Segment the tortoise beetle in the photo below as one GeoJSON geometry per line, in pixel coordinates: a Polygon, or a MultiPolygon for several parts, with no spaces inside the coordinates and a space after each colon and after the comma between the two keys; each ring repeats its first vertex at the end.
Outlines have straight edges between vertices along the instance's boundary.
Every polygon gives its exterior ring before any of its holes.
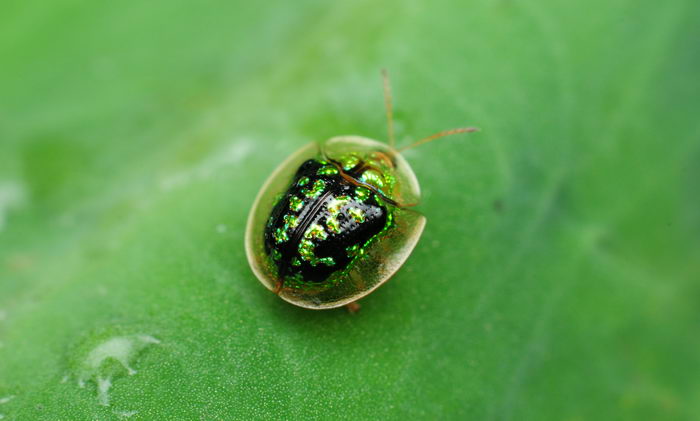
{"type": "Polygon", "coordinates": [[[410,208],[419,203],[420,189],[415,174],[400,152],[448,135],[479,130],[472,127],[454,129],[440,132],[402,148],[395,148],[391,94],[387,73],[383,70],[385,103],[388,125],[389,144],[358,136],[342,136],[331,138],[322,144],[310,143],[294,153],[271,174],[261,189],[249,214],[245,238],[247,259],[254,273],[263,285],[290,303],[310,309],[328,309],[347,305],[352,312],[360,307],[355,302],[386,282],[404,263],[418,242],[427,218],[410,208]]]}

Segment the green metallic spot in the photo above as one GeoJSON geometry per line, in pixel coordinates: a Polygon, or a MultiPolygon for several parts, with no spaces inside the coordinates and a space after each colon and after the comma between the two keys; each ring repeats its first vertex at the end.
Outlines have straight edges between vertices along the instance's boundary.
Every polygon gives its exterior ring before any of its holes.
{"type": "Polygon", "coordinates": [[[331,266],[335,265],[335,262],[333,258],[331,257],[325,257],[317,260],[318,263],[323,264],[327,266],[331,266]]]}
{"type": "Polygon", "coordinates": [[[275,260],[280,260],[282,257],[281,253],[276,249],[272,249],[271,255],[274,261],[275,260]]]}
{"type": "Polygon", "coordinates": [[[363,172],[360,178],[362,181],[366,183],[379,189],[381,189],[385,186],[385,182],[384,178],[380,172],[370,169],[363,172]]]}
{"type": "Polygon", "coordinates": [[[387,216],[387,220],[384,228],[382,232],[386,232],[386,231],[394,226],[394,216],[393,212],[389,212],[387,216]]]}
{"type": "Polygon", "coordinates": [[[302,209],[303,205],[303,200],[295,196],[292,196],[289,201],[289,209],[293,211],[299,211],[302,209]]]}
{"type": "Polygon", "coordinates": [[[358,223],[362,223],[366,220],[364,211],[360,209],[356,208],[351,208],[349,209],[348,210],[348,214],[352,217],[354,221],[358,223]]]}
{"type": "Polygon", "coordinates": [[[298,246],[298,250],[302,260],[310,261],[315,258],[314,251],[314,246],[312,242],[308,239],[302,239],[298,246]]]}
{"type": "Polygon", "coordinates": [[[318,224],[312,224],[306,231],[303,238],[299,243],[298,250],[302,260],[309,262],[313,266],[320,264],[331,266],[335,264],[334,260],[331,258],[318,258],[313,251],[315,246],[312,240],[313,239],[325,240],[328,235],[322,226],[318,224]]]}
{"type": "Polygon", "coordinates": [[[307,198],[316,198],[320,196],[323,192],[325,188],[326,184],[325,181],[321,180],[316,180],[311,188],[312,189],[303,189],[302,192],[307,198]]]}
{"type": "Polygon", "coordinates": [[[340,224],[338,220],[335,216],[330,216],[332,217],[328,217],[326,221],[326,225],[330,231],[336,234],[338,234],[341,232],[340,228],[340,224]]]}
{"type": "Polygon", "coordinates": [[[328,212],[332,215],[337,215],[342,207],[346,205],[350,200],[349,196],[342,195],[344,196],[339,196],[334,198],[328,203],[327,208],[328,212]]]}
{"type": "Polygon", "coordinates": [[[301,262],[298,257],[294,257],[292,260],[292,266],[293,266],[297,267],[301,265],[301,262]]]}
{"type": "Polygon", "coordinates": [[[331,165],[327,165],[318,169],[317,174],[318,175],[334,175],[338,174],[338,170],[335,166],[331,165]]]}
{"type": "Polygon", "coordinates": [[[295,228],[298,224],[298,217],[294,215],[288,214],[286,214],[283,218],[286,227],[291,228],[295,228]]]}
{"type": "Polygon", "coordinates": [[[371,194],[370,190],[364,187],[357,187],[355,190],[355,195],[356,199],[360,202],[364,202],[365,201],[369,198],[371,194]]]}
{"type": "Polygon", "coordinates": [[[355,244],[352,246],[350,246],[346,248],[346,252],[349,258],[350,257],[351,258],[364,254],[364,249],[360,247],[360,244],[355,244]]]}
{"type": "Polygon", "coordinates": [[[310,178],[306,176],[304,176],[298,180],[297,185],[302,187],[308,184],[310,180],[310,178]]]}
{"type": "Polygon", "coordinates": [[[345,155],[340,158],[339,161],[345,171],[348,171],[354,168],[359,164],[360,160],[358,156],[353,154],[349,154],[351,155],[345,155]]]}
{"type": "Polygon", "coordinates": [[[336,216],[340,213],[342,207],[350,202],[350,198],[344,195],[333,198],[327,205],[327,210],[332,215],[326,219],[326,225],[330,231],[337,234],[341,232],[340,228],[340,224],[336,216]]]}
{"type": "Polygon", "coordinates": [[[379,206],[386,207],[387,205],[387,203],[381,195],[377,194],[373,194],[374,199],[377,203],[379,206]]]}
{"type": "Polygon", "coordinates": [[[384,174],[384,179],[385,183],[384,190],[388,192],[392,191],[396,183],[396,178],[389,172],[388,172],[384,174]]]}
{"type": "Polygon", "coordinates": [[[281,243],[287,241],[289,238],[287,233],[285,229],[281,228],[277,228],[274,233],[273,236],[275,239],[277,243],[281,243]]]}
{"type": "Polygon", "coordinates": [[[304,239],[312,239],[310,238],[324,240],[327,238],[327,233],[321,225],[317,224],[311,224],[304,234],[304,239]]]}

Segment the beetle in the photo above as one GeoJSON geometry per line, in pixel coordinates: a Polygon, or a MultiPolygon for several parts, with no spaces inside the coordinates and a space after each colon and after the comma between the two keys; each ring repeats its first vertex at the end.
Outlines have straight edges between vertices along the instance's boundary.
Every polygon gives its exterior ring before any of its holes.
{"type": "Polygon", "coordinates": [[[248,217],[245,239],[246,255],[252,270],[263,285],[289,303],[311,309],[329,309],[346,305],[352,312],[360,308],[356,301],[370,293],[387,281],[404,263],[416,245],[424,229],[426,218],[411,208],[419,203],[420,189],[416,176],[401,152],[445,136],[478,131],[473,127],[458,128],[439,132],[404,147],[396,148],[395,143],[391,89],[387,71],[382,72],[389,144],[358,136],[344,136],[334,137],[321,144],[313,143],[306,145],[286,159],[269,177],[259,192],[248,217]]]}

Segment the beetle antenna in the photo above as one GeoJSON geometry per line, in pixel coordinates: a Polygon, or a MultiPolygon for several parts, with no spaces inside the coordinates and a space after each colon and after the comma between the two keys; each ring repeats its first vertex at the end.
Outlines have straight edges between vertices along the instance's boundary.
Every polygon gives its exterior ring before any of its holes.
{"type": "Polygon", "coordinates": [[[383,86],[385,105],[387,121],[387,128],[389,143],[389,145],[392,149],[395,148],[394,121],[393,123],[393,109],[391,87],[389,78],[388,73],[386,69],[382,69],[381,72],[383,80],[383,86]]]}
{"type": "Polygon", "coordinates": [[[465,133],[469,133],[478,131],[481,129],[474,127],[468,127],[464,128],[458,128],[442,131],[417,141],[407,146],[402,147],[398,149],[398,152],[402,152],[406,150],[411,149],[440,138],[456,134],[465,133]]]}

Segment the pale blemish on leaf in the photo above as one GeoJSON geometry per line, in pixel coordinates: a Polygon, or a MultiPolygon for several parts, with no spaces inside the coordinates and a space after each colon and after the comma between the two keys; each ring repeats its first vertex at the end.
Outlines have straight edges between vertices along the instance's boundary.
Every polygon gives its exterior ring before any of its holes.
{"type": "Polygon", "coordinates": [[[152,345],[160,344],[159,340],[152,336],[143,334],[115,336],[102,341],[92,348],[81,362],[77,380],[78,387],[84,388],[89,381],[96,384],[98,403],[103,406],[110,406],[110,397],[109,393],[113,385],[113,380],[117,377],[125,375],[132,376],[138,373],[133,367],[138,355],[146,348],[152,345]]]}
{"type": "Polygon", "coordinates": [[[230,166],[233,166],[243,161],[254,150],[254,142],[249,139],[241,139],[213,152],[206,158],[194,167],[185,169],[168,175],[160,181],[160,188],[164,191],[170,191],[189,184],[193,182],[206,180],[210,178],[216,173],[230,166]]]}
{"type": "MultiPolygon", "coordinates": [[[[0,398],[0,405],[6,404],[16,397],[13,395],[9,395],[11,396],[8,396],[0,398]]],[[[4,414],[0,414],[0,419],[4,419],[5,417],[5,415],[4,414]]]]}
{"type": "Polygon", "coordinates": [[[13,181],[2,181],[0,184],[0,233],[4,230],[7,224],[7,220],[9,212],[14,209],[19,207],[24,201],[26,196],[24,187],[20,183],[13,181]]]}
{"type": "Polygon", "coordinates": [[[139,413],[135,410],[129,410],[127,411],[114,411],[113,413],[118,416],[122,418],[129,418],[139,413]]]}

